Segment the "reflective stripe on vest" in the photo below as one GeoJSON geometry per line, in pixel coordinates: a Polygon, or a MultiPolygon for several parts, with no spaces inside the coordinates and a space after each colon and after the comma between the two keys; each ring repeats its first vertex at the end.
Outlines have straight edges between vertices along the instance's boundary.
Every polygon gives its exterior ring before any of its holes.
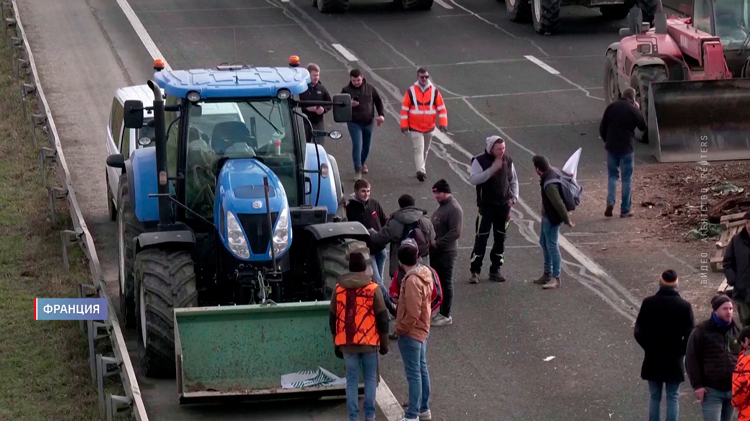
{"type": "Polygon", "coordinates": [[[336,329],[335,346],[350,345],[361,345],[380,346],[380,337],[377,331],[375,316],[373,307],[375,290],[379,289],[377,283],[371,283],[364,287],[353,289],[346,289],[337,284],[336,293],[336,329]]]}

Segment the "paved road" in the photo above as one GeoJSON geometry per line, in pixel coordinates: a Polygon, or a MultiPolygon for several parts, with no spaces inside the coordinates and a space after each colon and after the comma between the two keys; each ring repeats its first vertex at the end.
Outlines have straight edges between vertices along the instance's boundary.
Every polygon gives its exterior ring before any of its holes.
{"type": "MultiPolygon", "coordinates": [[[[299,55],[304,64],[312,60],[323,67],[323,81],[334,93],[348,81],[347,70],[358,66],[389,101],[387,124],[379,130],[368,163],[374,194],[390,212],[396,209],[398,195],[408,191],[430,212],[436,207],[429,188],[440,177],[447,178],[466,213],[457,274],[453,327],[433,329],[427,352],[433,383],[432,407],[436,420],[642,419],[646,415],[647,391],[639,376],[642,353],[632,339],[632,320],[642,297],[653,290],[651,279],[643,279],[653,260],[625,261],[614,256],[602,261],[606,274],[587,259],[589,236],[617,238],[621,221],[580,221],[569,240],[579,247],[567,247],[563,290],[543,291],[529,282],[540,273],[541,255],[537,245],[538,180],[530,161],[534,152],[546,155],[559,166],[580,146],[585,149],[580,171],[583,180],[601,177],[604,155],[596,129],[603,107],[601,83],[603,50],[618,38],[619,23],[603,21],[596,10],[564,8],[562,33],[553,37],[538,37],[530,26],[509,23],[502,3],[476,0],[447,1],[425,13],[400,13],[387,4],[369,3],[353,4],[347,15],[321,15],[305,1],[223,0],[134,0],[129,3],[172,68],[212,66],[230,60],[259,65],[284,65],[291,54],[299,55]],[[506,254],[506,284],[466,284],[475,213],[473,189],[467,184],[468,155],[480,152],[489,134],[505,135],[519,172],[523,205],[516,206],[506,254]],[[416,67],[426,66],[448,100],[450,135],[434,142],[428,165],[428,181],[420,184],[414,176],[410,142],[399,133],[397,115],[403,90],[414,82],[416,67]],[[358,60],[350,61],[331,45],[340,44],[358,60]]],[[[87,53],[99,62],[99,71],[88,69],[67,88],[93,102],[89,112],[99,124],[70,120],[63,124],[69,160],[90,166],[75,169],[78,189],[88,192],[83,200],[109,273],[106,280],[113,281],[114,248],[107,242],[115,227],[106,220],[104,180],[88,180],[104,160],[103,125],[111,92],[123,83],[142,83],[149,74],[151,60],[114,0],[72,0],[66,9],[49,0],[21,3],[28,10],[33,42],[38,41],[44,76],[55,86],[53,112],[72,118],[65,92],[61,68],[76,69],[87,53]],[[75,38],[72,34],[85,23],[91,30],[90,36],[75,38]],[[77,123],[91,128],[88,138],[73,130],[77,123]],[[87,78],[102,84],[86,86],[87,78]]],[[[141,379],[141,386],[155,419],[203,419],[217,417],[216,409],[175,409],[173,384],[141,379]]],[[[323,405],[264,412],[263,419],[345,419],[341,402],[323,405]]],[[[382,375],[399,400],[407,397],[400,357],[395,350],[382,359],[382,375]]],[[[351,186],[350,147],[346,138],[326,145],[338,158],[344,180],[351,186]]],[[[698,409],[688,388],[683,388],[682,419],[697,419],[698,409]]],[[[245,408],[228,408],[226,413],[238,419],[247,414],[245,408]]],[[[644,148],[638,148],[639,163],[652,162],[644,148]]]]}

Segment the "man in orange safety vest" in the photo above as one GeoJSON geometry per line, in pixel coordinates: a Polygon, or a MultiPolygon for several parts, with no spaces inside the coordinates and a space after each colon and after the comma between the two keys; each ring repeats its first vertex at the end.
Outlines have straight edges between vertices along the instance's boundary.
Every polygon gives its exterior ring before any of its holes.
{"type": "Polygon", "coordinates": [[[415,167],[417,171],[417,178],[422,182],[426,179],[425,160],[430,147],[436,122],[438,120],[438,127],[441,132],[446,132],[448,123],[446,107],[442,96],[438,89],[429,80],[430,76],[427,70],[423,68],[417,69],[418,81],[406,91],[401,108],[401,131],[405,134],[409,134],[413,142],[415,167]]]}

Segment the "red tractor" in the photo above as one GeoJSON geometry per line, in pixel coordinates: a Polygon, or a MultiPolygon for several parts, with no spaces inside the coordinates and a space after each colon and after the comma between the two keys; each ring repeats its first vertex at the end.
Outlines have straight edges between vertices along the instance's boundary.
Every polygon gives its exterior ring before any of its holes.
{"type": "Polygon", "coordinates": [[[627,87],[634,87],[637,101],[648,125],[648,130],[639,137],[642,142],[651,144],[652,153],[661,162],[688,162],[750,159],[750,87],[750,0],[694,0],[693,6],[684,10],[690,17],[668,16],[663,12],[660,0],[654,19],[654,27],[643,23],[640,10],[633,8],[628,17],[629,27],[620,30],[622,39],[608,47],[605,60],[604,86],[607,105],[618,98],[627,87]]]}

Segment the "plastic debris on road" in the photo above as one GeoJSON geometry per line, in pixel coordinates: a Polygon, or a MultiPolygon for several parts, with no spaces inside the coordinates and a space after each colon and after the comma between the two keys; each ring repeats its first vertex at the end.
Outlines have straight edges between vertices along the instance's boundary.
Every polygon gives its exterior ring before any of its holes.
{"type": "Polygon", "coordinates": [[[544,358],[543,361],[548,362],[555,358],[555,356],[551,356],[544,358]]]}
{"type": "Polygon", "coordinates": [[[319,366],[317,370],[303,371],[281,375],[281,385],[283,389],[294,389],[310,387],[317,387],[322,386],[326,387],[335,386],[346,386],[346,379],[337,376],[319,366]]]}

